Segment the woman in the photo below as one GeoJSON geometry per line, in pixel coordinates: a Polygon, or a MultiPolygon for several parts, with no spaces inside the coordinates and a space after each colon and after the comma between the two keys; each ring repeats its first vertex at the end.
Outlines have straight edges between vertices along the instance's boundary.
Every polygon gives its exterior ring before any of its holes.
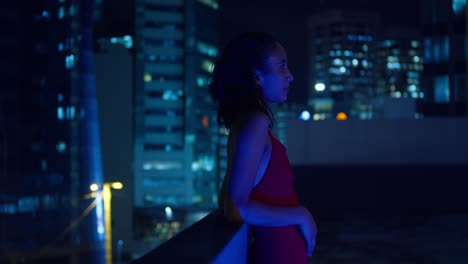
{"type": "Polygon", "coordinates": [[[293,173],[284,147],[271,132],[274,119],[271,110],[271,104],[285,102],[293,77],[288,69],[286,52],[274,38],[265,33],[243,33],[227,44],[215,65],[213,81],[210,85],[210,92],[218,106],[218,122],[229,130],[228,149],[228,167],[220,194],[219,205],[224,211],[225,217],[232,221],[242,221],[249,224],[253,241],[249,254],[249,263],[308,263],[308,256],[311,256],[314,248],[317,229],[314,219],[307,209],[299,205],[293,186],[293,173]]]}

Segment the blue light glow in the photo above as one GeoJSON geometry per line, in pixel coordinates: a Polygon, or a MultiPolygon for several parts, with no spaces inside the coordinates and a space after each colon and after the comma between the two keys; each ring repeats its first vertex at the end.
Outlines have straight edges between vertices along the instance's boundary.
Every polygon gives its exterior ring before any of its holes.
{"type": "Polygon", "coordinates": [[[306,121],[310,120],[311,116],[309,112],[310,111],[306,111],[306,110],[302,112],[300,116],[300,119],[306,121]]]}
{"type": "Polygon", "coordinates": [[[466,0],[452,0],[452,6],[453,12],[457,15],[461,14],[465,11],[466,5],[466,0]]]}
{"type": "Polygon", "coordinates": [[[62,107],[58,107],[57,110],[57,119],[59,120],[63,120],[64,118],[64,111],[62,107]]]}

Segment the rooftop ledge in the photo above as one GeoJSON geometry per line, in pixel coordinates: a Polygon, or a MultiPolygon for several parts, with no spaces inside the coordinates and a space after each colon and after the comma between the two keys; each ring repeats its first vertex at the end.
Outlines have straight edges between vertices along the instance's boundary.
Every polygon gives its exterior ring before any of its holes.
{"type": "Polygon", "coordinates": [[[225,219],[221,210],[217,209],[202,219],[164,243],[149,252],[145,255],[131,262],[133,264],[158,263],[234,263],[238,264],[247,262],[248,236],[248,227],[246,224],[229,222],[225,219]]]}

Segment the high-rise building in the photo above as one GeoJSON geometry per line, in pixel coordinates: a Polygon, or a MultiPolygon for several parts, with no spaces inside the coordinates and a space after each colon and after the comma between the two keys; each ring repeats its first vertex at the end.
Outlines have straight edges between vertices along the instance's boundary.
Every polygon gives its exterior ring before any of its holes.
{"type": "Polygon", "coordinates": [[[339,113],[343,112],[351,118],[362,119],[372,118],[372,101],[376,95],[375,90],[376,77],[375,73],[377,44],[376,38],[378,19],[376,14],[368,13],[333,10],[314,14],[308,18],[308,51],[309,57],[308,105],[312,107],[314,114],[321,115],[322,119],[333,118],[339,113]]]}
{"type": "Polygon", "coordinates": [[[198,208],[207,212],[217,205],[217,146],[219,131],[216,121],[216,110],[209,93],[207,86],[213,70],[215,58],[218,52],[218,33],[217,24],[219,4],[217,0],[136,0],[135,5],[135,33],[134,132],[134,203],[136,215],[135,223],[142,223],[136,232],[141,239],[149,232],[161,242],[168,238],[168,234],[176,233],[185,225],[191,224],[195,218],[189,215],[198,208]],[[143,225],[149,227],[147,231],[141,229],[143,225]]]}
{"type": "Polygon", "coordinates": [[[424,52],[423,60],[424,64],[423,85],[424,99],[424,115],[429,116],[466,115],[467,107],[467,65],[466,31],[467,25],[466,12],[467,8],[466,4],[466,0],[429,0],[425,1],[420,1],[421,5],[421,13],[420,17],[424,32],[424,38],[423,42],[424,52]]]}
{"type": "Polygon", "coordinates": [[[79,85],[84,85],[82,73],[85,67],[78,67],[85,59],[80,56],[79,41],[79,30],[82,25],[79,17],[82,1],[60,0],[56,1],[15,1],[2,3],[0,8],[2,15],[0,19],[2,30],[0,41],[0,80],[2,84],[0,91],[1,164],[0,205],[0,262],[26,262],[59,263],[98,262],[103,259],[102,249],[105,231],[97,218],[101,201],[82,194],[89,193],[89,181],[99,173],[99,162],[85,150],[91,140],[99,149],[99,141],[94,141],[91,130],[83,137],[85,129],[96,124],[84,124],[92,114],[85,105],[94,95],[85,92],[87,101],[83,102],[83,95],[79,85]]]}
{"type": "Polygon", "coordinates": [[[422,33],[420,29],[406,26],[407,27],[388,27],[379,31],[378,37],[377,62],[376,72],[377,76],[376,97],[374,103],[374,118],[418,118],[422,117],[422,101],[424,97],[424,93],[421,86],[423,66],[422,33]]]}

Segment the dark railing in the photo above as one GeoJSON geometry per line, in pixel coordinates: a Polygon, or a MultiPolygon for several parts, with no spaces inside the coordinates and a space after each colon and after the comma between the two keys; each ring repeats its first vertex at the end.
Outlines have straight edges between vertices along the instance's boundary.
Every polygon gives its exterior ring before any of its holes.
{"type": "Polygon", "coordinates": [[[220,210],[215,210],[205,217],[169,240],[151,251],[145,255],[133,261],[132,264],[161,263],[232,263],[241,264],[247,262],[248,237],[248,225],[241,223],[235,223],[227,221],[220,210]]]}

